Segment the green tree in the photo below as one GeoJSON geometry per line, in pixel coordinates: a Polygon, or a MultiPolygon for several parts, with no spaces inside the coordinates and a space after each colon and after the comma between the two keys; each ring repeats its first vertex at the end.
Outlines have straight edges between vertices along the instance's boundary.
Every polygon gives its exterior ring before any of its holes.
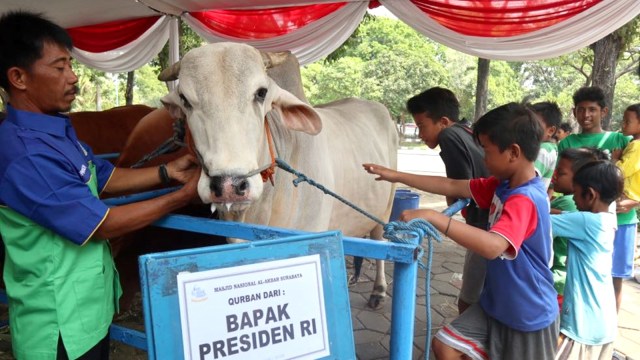
{"type": "Polygon", "coordinates": [[[342,47],[322,61],[306,66],[301,70],[306,94],[312,104],[324,103],[349,96],[355,96],[378,101],[386,106],[397,121],[406,115],[405,105],[408,98],[431,86],[446,86],[448,78],[442,61],[445,57],[445,47],[424,37],[400,21],[381,17],[367,17],[361,24],[356,32],[342,47]]]}
{"type": "Polygon", "coordinates": [[[151,64],[147,64],[136,71],[134,99],[134,103],[139,104],[144,104],[153,107],[161,107],[160,98],[167,94],[167,89],[165,84],[157,79],[157,76],[160,71],[158,67],[151,64]]]}
{"type": "MultiPolygon", "coordinates": [[[[179,37],[180,41],[179,52],[179,59],[190,50],[201,46],[206,42],[196,33],[181,19],[179,19],[179,37]]],[[[169,66],[169,43],[167,42],[159,54],[150,64],[158,70],[158,74],[163,70],[169,66]]]]}
{"type": "Polygon", "coordinates": [[[474,121],[478,119],[487,111],[488,99],[488,91],[490,68],[490,59],[478,58],[478,66],[476,88],[476,99],[474,115],[474,121]]]}
{"type": "Polygon", "coordinates": [[[518,102],[522,100],[524,96],[523,88],[519,75],[508,62],[502,61],[492,61],[490,65],[489,90],[488,108],[491,109],[509,102],[518,102]]]}

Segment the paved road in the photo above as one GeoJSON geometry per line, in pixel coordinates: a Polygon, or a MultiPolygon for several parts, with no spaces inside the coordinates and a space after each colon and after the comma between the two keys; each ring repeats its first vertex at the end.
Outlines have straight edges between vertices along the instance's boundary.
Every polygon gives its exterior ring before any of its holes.
{"type": "Polygon", "coordinates": [[[426,148],[424,149],[402,149],[398,150],[398,169],[401,171],[425,175],[430,175],[445,176],[445,168],[438,151],[426,148]]]}

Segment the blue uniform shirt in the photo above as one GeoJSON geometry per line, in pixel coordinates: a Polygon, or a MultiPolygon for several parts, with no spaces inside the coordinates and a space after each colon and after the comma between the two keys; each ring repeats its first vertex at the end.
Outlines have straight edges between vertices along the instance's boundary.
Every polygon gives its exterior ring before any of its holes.
{"type": "Polygon", "coordinates": [[[107,161],[95,157],[89,147],[80,143],[68,118],[63,115],[53,116],[17,110],[7,105],[7,117],[0,125],[0,196],[0,206],[5,206],[15,211],[77,244],[82,244],[88,240],[106,217],[109,208],[92,194],[87,184],[91,177],[89,162],[95,164],[99,191],[103,190],[115,167],[107,161]]]}

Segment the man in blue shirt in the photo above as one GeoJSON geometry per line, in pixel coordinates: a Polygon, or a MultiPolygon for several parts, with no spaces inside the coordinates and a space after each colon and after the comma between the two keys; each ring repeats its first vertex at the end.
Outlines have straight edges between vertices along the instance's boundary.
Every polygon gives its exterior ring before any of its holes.
{"type": "Polygon", "coordinates": [[[108,162],[94,157],[91,149],[79,141],[67,117],[60,113],[69,112],[77,91],[77,78],[71,67],[71,39],[64,29],[38,15],[24,12],[11,12],[0,17],[0,58],[0,85],[10,96],[6,119],[0,125],[0,232],[5,243],[6,254],[4,276],[8,296],[14,357],[21,359],[41,358],[106,359],[109,355],[108,327],[117,308],[121,290],[107,239],[139,229],[197,198],[196,186],[200,171],[192,156],[186,156],[161,167],[138,169],[115,168],[108,162]],[[186,184],[179,190],[151,200],[109,208],[97,197],[101,192],[116,194],[144,190],[161,184],[170,179],[186,184]]]}

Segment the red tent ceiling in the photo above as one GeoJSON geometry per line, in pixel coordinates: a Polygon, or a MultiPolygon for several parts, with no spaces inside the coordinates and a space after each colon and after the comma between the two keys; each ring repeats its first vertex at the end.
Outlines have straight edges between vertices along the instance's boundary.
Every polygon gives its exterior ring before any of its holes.
{"type": "Polygon", "coordinates": [[[578,49],[596,41],[621,26],[640,13],[640,0],[478,0],[410,0],[350,1],[338,2],[327,0],[123,0],[97,1],[75,0],[2,0],[0,11],[23,9],[41,12],[68,29],[78,50],[77,59],[104,70],[122,71],[139,66],[157,54],[167,40],[172,16],[180,16],[198,33],[209,42],[222,41],[241,41],[266,50],[291,50],[305,63],[314,61],[337,48],[354,30],[369,6],[385,5],[394,15],[427,36],[448,46],[470,54],[494,59],[525,60],[552,57],[578,49]]]}

